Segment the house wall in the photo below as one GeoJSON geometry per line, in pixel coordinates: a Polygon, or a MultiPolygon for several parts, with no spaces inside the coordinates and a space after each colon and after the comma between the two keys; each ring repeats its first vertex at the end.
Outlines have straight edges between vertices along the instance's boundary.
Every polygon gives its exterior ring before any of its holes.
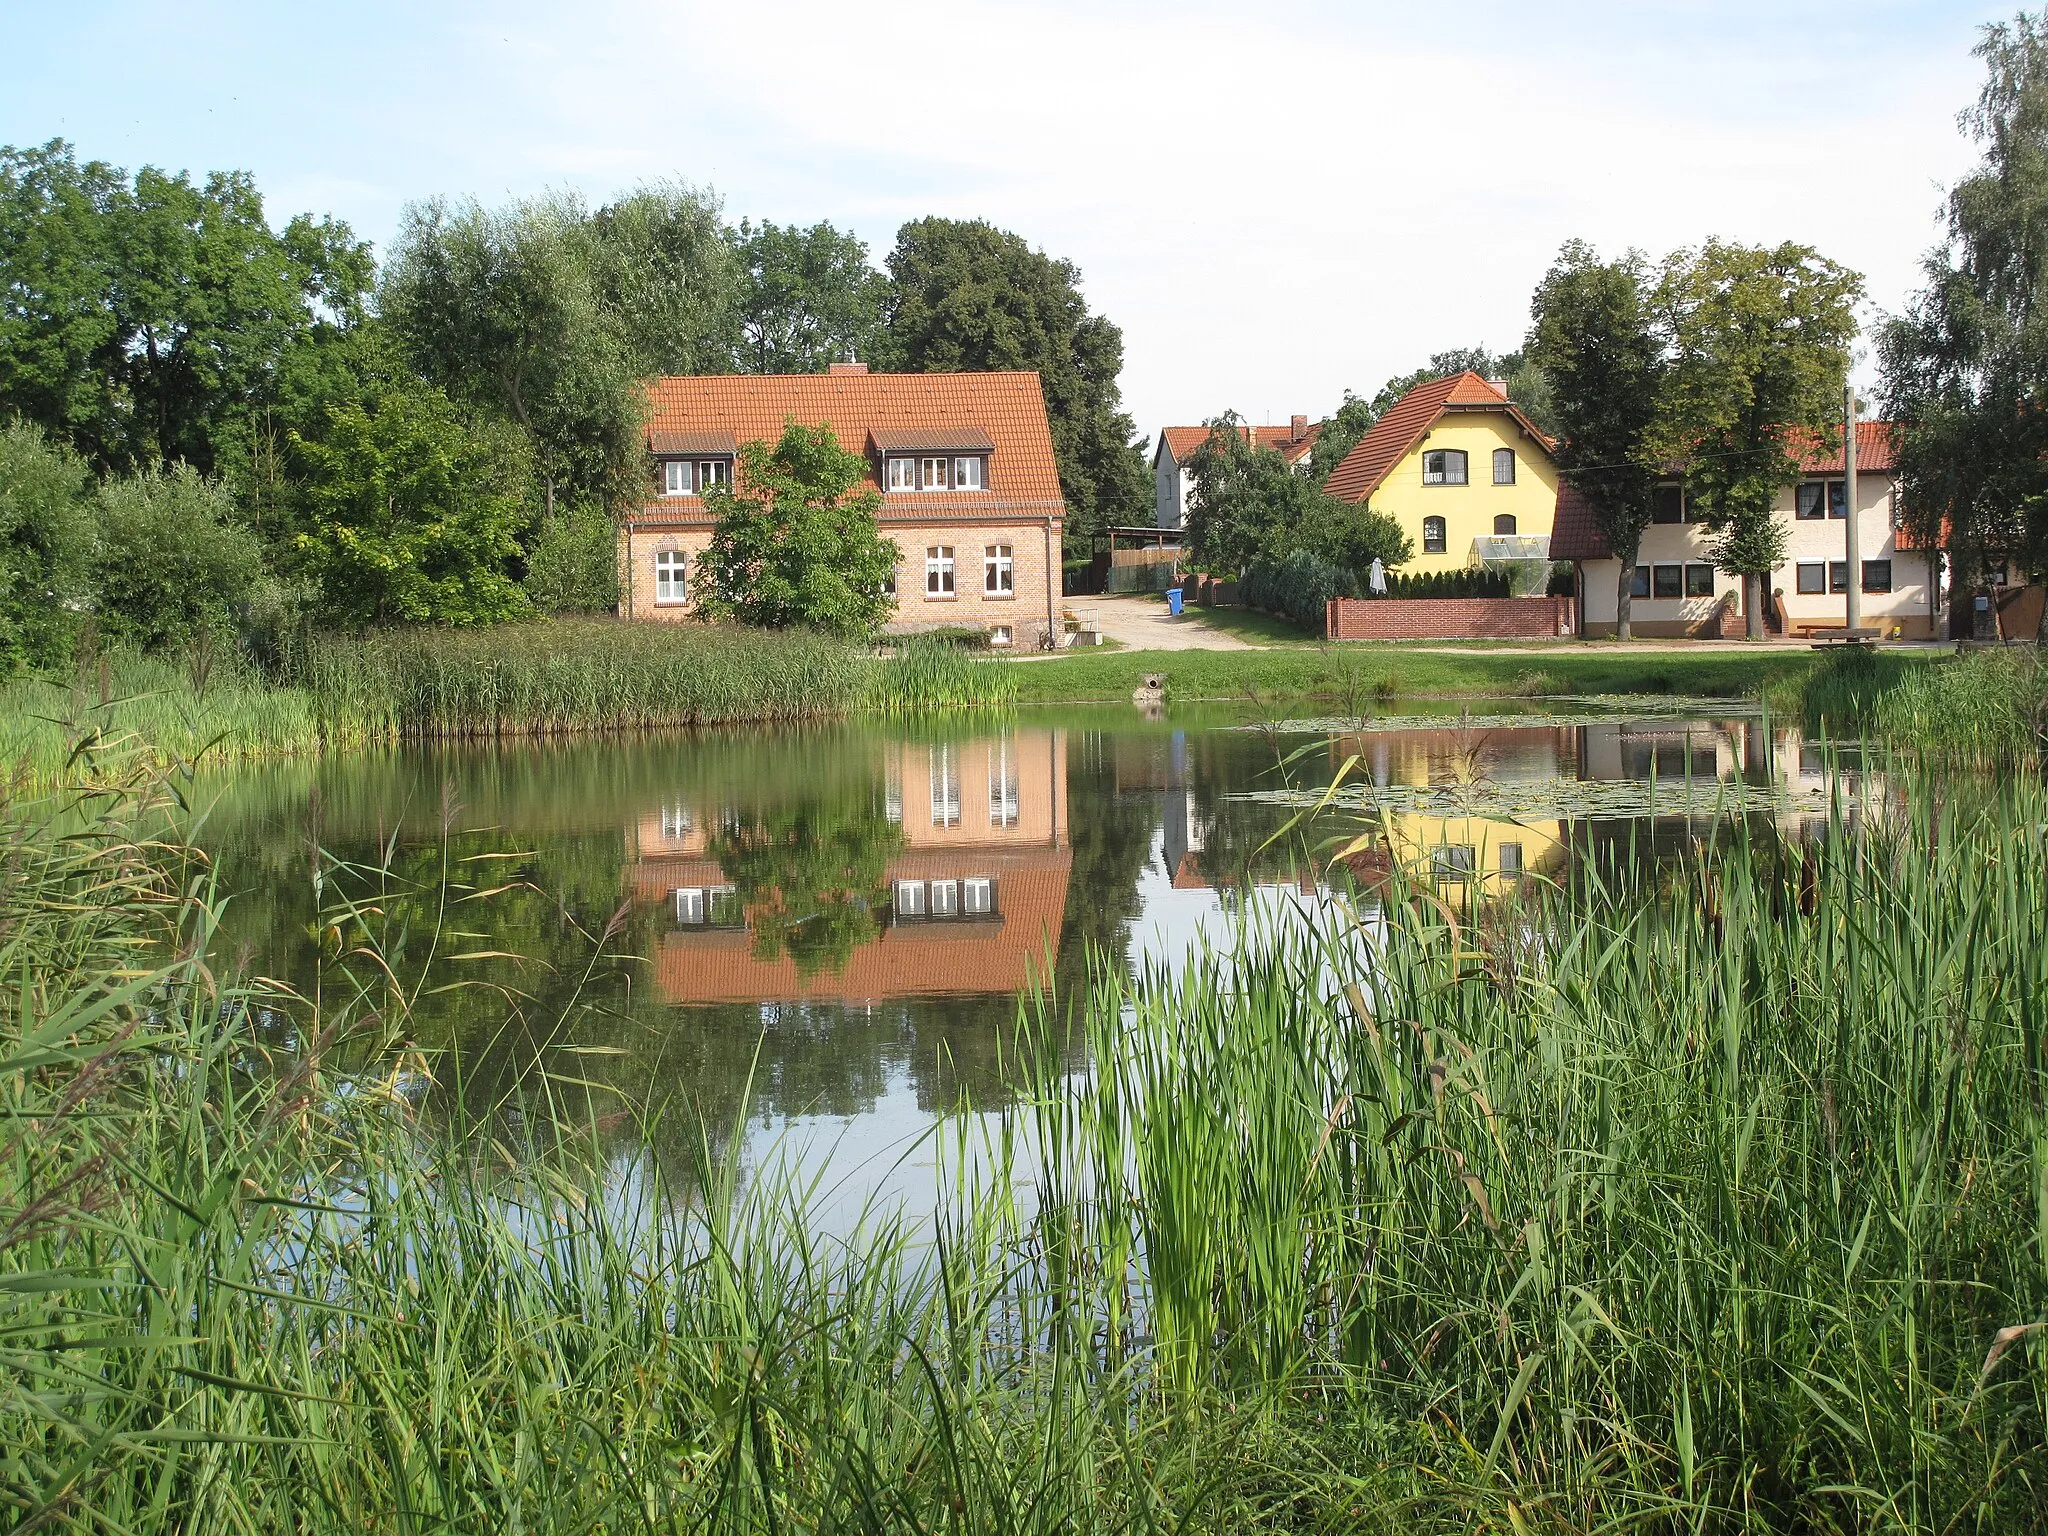
{"type": "Polygon", "coordinates": [[[1183,526],[1189,485],[1187,476],[1174,457],[1171,449],[1162,442],[1155,458],[1155,519],[1157,527],[1177,530],[1183,526]]]}
{"type": "MultiPolygon", "coordinates": [[[[902,522],[883,519],[880,532],[899,547],[896,609],[887,627],[899,632],[940,627],[1010,627],[1014,646],[1036,648],[1050,625],[1057,625],[1056,593],[1047,576],[1060,568],[1062,531],[1056,521],[1048,531],[1045,519],[982,522],[902,522]],[[950,599],[926,596],[925,550],[932,546],[950,546],[954,552],[956,593],[950,599]],[[1014,566],[1014,593],[1000,596],[984,593],[984,550],[991,544],[1009,544],[1014,566]]],[[[703,523],[665,527],[631,526],[621,536],[621,610],[628,618],[679,621],[695,616],[694,604],[657,604],[655,600],[655,557],[671,548],[690,555],[694,599],[696,558],[710,542],[711,525],[703,523]]]]}
{"type": "MultiPolygon", "coordinates": [[[[1894,518],[1894,480],[1889,474],[1865,474],[1857,482],[1861,559],[1891,559],[1893,566],[1893,592],[1860,594],[1864,624],[1908,640],[1931,635],[1929,558],[1923,553],[1898,549],[1894,518]]],[[[1796,566],[1802,561],[1843,560],[1845,521],[1838,519],[1799,520],[1795,515],[1796,492],[1789,488],[1781,493],[1775,512],[1787,532],[1787,556],[1767,583],[1773,593],[1781,592],[1790,624],[1842,625],[1846,619],[1846,593],[1798,594],[1796,566]]],[[[1733,592],[1740,613],[1740,579],[1715,571],[1716,598],[1665,600],[1636,598],[1631,605],[1632,630],[1647,637],[1695,634],[1723,594],[1733,592]]],[[[1653,525],[1645,531],[1637,559],[1638,564],[1709,562],[1712,535],[1697,524],[1653,525]]],[[[1581,599],[1587,635],[1610,635],[1616,628],[1618,562],[1611,559],[1581,563],[1581,599]]]]}
{"type": "Polygon", "coordinates": [[[1552,531],[1557,495],[1557,473],[1544,447],[1526,435],[1508,412],[1464,411],[1444,415],[1418,445],[1396,465],[1368,500],[1372,509],[1395,518],[1414,544],[1414,555],[1401,569],[1405,573],[1462,569],[1472,564],[1472,539],[1491,535],[1496,514],[1514,514],[1519,536],[1548,536],[1552,531]],[[1423,485],[1423,453],[1443,449],[1465,450],[1471,483],[1462,487],[1423,485]],[[1517,454],[1517,484],[1505,487],[1492,485],[1492,453],[1503,446],[1517,454]],[[1422,523],[1427,516],[1442,516],[1446,519],[1447,545],[1443,554],[1424,553],[1422,523]]]}

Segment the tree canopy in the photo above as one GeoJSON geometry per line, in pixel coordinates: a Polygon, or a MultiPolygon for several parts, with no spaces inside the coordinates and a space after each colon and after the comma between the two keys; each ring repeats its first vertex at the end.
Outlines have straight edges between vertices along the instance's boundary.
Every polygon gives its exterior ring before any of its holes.
{"type": "Polygon", "coordinates": [[[1795,242],[1755,248],[1710,239],[1700,249],[1675,251],[1663,264],[1653,298],[1670,349],[1671,369],[1656,437],[1663,457],[1682,463],[1688,493],[1699,499],[1716,534],[1715,561],[1751,589],[1745,607],[1750,638],[1762,638],[1761,581],[1784,559],[1785,531],[1772,514],[1778,494],[1800,478],[1802,455],[1810,444],[1839,445],[1842,400],[1862,283],[1859,276],[1795,242]]]}
{"type": "Polygon", "coordinates": [[[904,371],[1035,370],[1040,374],[1067,513],[1068,537],[1084,539],[1098,528],[1150,520],[1151,482],[1134,424],[1121,407],[1122,332],[1105,317],[1091,313],[1079,289],[1080,273],[1073,263],[1035,251],[1020,237],[983,222],[928,218],[903,224],[886,264],[892,281],[887,310],[887,365],[904,371]]]}
{"type": "Polygon", "coordinates": [[[1411,542],[1391,518],[1336,500],[1312,476],[1297,472],[1276,450],[1252,443],[1236,413],[1227,413],[1208,424],[1211,432],[1190,460],[1191,486],[1185,525],[1191,559],[1202,570],[1233,576],[1260,564],[1277,565],[1298,550],[1306,550],[1328,563],[1356,574],[1366,571],[1375,557],[1391,567],[1411,557],[1411,542]]]}
{"type": "Polygon", "coordinates": [[[1975,52],[1986,68],[1977,104],[1962,116],[1962,126],[1983,149],[1980,164],[1949,191],[1942,241],[1922,261],[1923,286],[1879,334],[1879,361],[1885,413],[1900,426],[1897,466],[1905,522],[1926,545],[1950,549],[1959,593],[1982,586],[1986,551],[2015,554],[2034,571],[2048,566],[2048,316],[2042,277],[2048,270],[2048,20],[2021,12],[2012,22],[1986,26],[1975,52]]]}
{"type": "Polygon", "coordinates": [[[698,561],[698,609],[707,615],[770,628],[807,627],[856,637],[874,634],[891,610],[888,588],[901,553],[877,528],[880,497],[870,482],[866,458],[842,448],[829,425],[811,428],[790,420],[775,446],[756,440],[741,445],[734,484],[707,492],[705,500],[717,520],[711,542],[698,561]]]}
{"type": "Polygon", "coordinates": [[[1655,436],[1667,372],[1664,345],[1655,328],[1649,268],[1635,251],[1606,262],[1585,242],[1571,240],[1562,249],[1532,298],[1532,323],[1524,351],[1542,375],[1557,435],[1555,460],[1590,506],[1597,526],[1618,561],[1617,634],[1630,638],[1632,576],[1642,533],[1649,524],[1658,469],[1655,436]]]}
{"type": "Polygon", "coordinates": [[[841,358],[875,359],[880,353],[888,280],[870,264],[867,245],[854,235],[822,221],[807,228],[742,221],[731,235],[742,275],[737,306],[736,366],[748,373],[817,373],[841,358]]]}

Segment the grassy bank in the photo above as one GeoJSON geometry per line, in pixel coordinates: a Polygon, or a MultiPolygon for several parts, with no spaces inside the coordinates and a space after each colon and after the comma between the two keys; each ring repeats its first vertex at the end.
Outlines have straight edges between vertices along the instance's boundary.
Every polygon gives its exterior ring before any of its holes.
{"type": "Polygon", "coordinates": [[[1238,699],[1254,693],[1265,700],[1440,696],[1659,694],[1751,699],[1768,687],[1795,688],[1813,671],[1818,658],[1810,651],[1618,653],[1593,644],[1550,647],[1538,654],[1503,653],[1488,649],[1419,649],[1402,646],[1277,648],[1239,651],[1077,652],[1019,665],[1018,700],[1033,703],[1125,700],[1146,674],[1164,674],[1172,699],[1238,699]]]}
{"type": "Polygon", "coordinates": [[[74,758],[150,750],[162,764],[196,760],[229,761],[400,739],[432,740],[625,731],[823,718],[848,714],[998,708],[1015,700],[1015,673],[998,660],[941,644],[912,641],[885,657],[824,635],[560,620],[471,630],[410,630],[317,639],[276,679],[227,657],[188,660],[110,652],[63,678],[22,677],[0,690],[0,762],[43,783],[55,782],[74,758]]]}
{"type": "Polygon", "coordinates": [[[1107,975],[1079,1006],[1095,1070],[1065,1077],[1050,1015],[1019,1030],[1030,1104],[984,1146],[933,1145],[951,1181],[930,1228],[872,1215],[853,1232],[811,1226],[790,1178],[708,1146],[689,1189],[632,1160],[441,1137],[418,1107],[462,1069],[408,1045],[406,995],[366,944],[380,919],[340,903],[323,922],[337,942],[316,1003],[237,983],[207,951],[212,913],[190,862],[132,801],[53,821],[17,802],[1,818],[0,955],[16,978],[0,1006],[0,1487],[17,1527],[89,1531],[1157,1531],[2027,1530],[2048,1473],[2048,1079],[2039,1046],[2048,981],[2048,798],[2012,784],[1970,806],[1923,785],[1790,853],[1732,835],[1674,880],[1580,885],[1462,919],[1423,894],[1389,890],[1376,961],[1339,915],[1329,938],[1278,937],[1135,987],[1107,975]]]}

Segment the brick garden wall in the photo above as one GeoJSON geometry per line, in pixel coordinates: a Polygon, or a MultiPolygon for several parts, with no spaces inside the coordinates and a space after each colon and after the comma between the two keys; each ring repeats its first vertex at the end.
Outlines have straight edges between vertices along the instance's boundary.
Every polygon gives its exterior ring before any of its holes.
{"type": "Polygon", "coordinates": [[[1568,597],[1411,599],[1380,598],[1330,600],[1326,614],[1326,638],[1333,640],[1387,640],[1489,638],[1555,638],[1572,636],[1576,630],[1575,599],[1568,597]]]}

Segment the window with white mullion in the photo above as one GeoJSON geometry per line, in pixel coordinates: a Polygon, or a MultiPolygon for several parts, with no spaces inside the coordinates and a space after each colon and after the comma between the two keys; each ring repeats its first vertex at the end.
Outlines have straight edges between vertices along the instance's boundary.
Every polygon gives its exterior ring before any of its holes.
{"type": "Polygon", "coordinates": [[[953,548],[949,546],[932,546],[927,549],[926,561],[927,597],[952,597],[955,592],[955,565],[953,548]]]}
{"type": "Polygon", "coordinates": [[[658,604],[679,604],[687,601],[687,576],[688,554],[681,551],[661,551],[655,555],[655,599],[658,604]]]}
{"type": "Polygon", "coordinates": [[[984,590],[987,595],[1014,595],[1014,563],[1012,546],[1005,544],[985,546],[984,571],[984,590]]]}
{"type": "Polygon", "coordinates": [[[948,489],[950,460],[940,457],[928,457],[919,460],[919,488],[926,491],[948,489]]]}
{"type": "Polygon", "coordinates": [[[693,466],[689,460],[664,460],[663,494],[667,496],[686,496],[692,494],[694,489],[692,474],[693,466]]]}
{"type": "Polygon", "coordinates": [[[888,489],[892,491],[909,491],[917,489],[917,460],[905,457],[892,457],[887,461],[888,479],[888,489]]]}

